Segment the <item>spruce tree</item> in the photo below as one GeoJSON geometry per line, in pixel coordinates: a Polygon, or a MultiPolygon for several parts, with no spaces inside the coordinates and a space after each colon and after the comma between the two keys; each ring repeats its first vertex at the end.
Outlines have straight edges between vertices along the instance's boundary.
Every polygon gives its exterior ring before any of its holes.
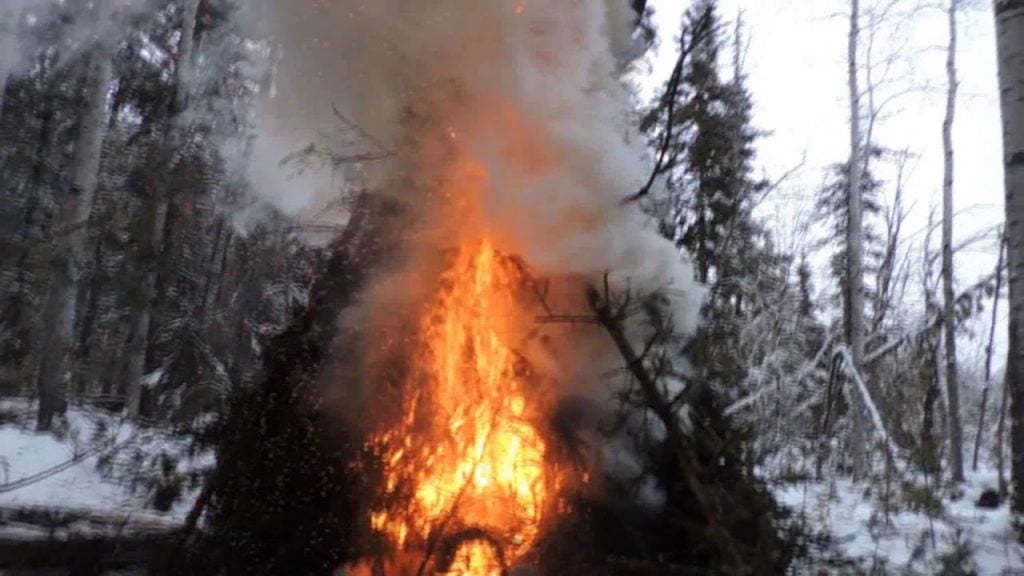
{"type": "Polygon", "coordinates": [[[759,279],[769,278],[772,252],[767,236],[752,215],[757,201],[768,184],[753,177],[754,145],[758,134],[751,124],[752,101],[741,72],[737,70],[732,78],[723,78],[720,71],[720,55],[725,42],[715,0],[701,0],[686,12],[684,25],[691,30],[705,29],[709,32],[695,37],[676,94],[673,123],[678,128],[671,157],[679,159],[668,168],[668,196],[662,211],[662,232],[693,257],[697,279],[709,288],[705,322],[692,348],[695,361],[720,388],[733,389],[746,377],[741,363],[734,357],[741,321],[759,279]]]}

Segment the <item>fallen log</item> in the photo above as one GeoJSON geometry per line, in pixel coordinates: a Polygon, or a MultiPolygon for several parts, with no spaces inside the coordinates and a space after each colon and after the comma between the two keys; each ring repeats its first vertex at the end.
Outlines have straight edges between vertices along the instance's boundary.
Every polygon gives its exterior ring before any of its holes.
{"type": "Polygon", "coordinates": [[[91,509],[69,509],[45,507],[0,508],[0,570],[19,571],[68,570],[74,574],[99,574],[114,570],[145,568],[157,564],[168,556],[182,522],[150,514],[113,510],[91,509]]]}

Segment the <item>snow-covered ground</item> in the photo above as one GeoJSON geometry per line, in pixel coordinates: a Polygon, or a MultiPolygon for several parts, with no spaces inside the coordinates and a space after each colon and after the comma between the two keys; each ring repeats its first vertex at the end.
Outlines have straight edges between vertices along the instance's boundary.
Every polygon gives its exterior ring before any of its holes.
{"type": "Polygon", "coordinates": [[[161,431],[145,429],[126,423],[119,417],[100,410],[72,407],[57,426],[57,434],[33,432],[34,405],[22,400],[0,401],[0,529],[6,536],[31,530],[11,518],[24,510],[56,509],[88,520],[78,523],[82,529],[105,518],[119,518],[123,522],[139,523],[156,528],[179,524],[187,514],[198,491],[198,486],[190,481],[191,471],[212,465],[212,455],[204,454],[194,459],[187,457],[188,440],[176,439],[161,431]],[[151,505],[153,472],[159,469],[161,453],[176,457],[178,471],[184,480],[184,494],[167,513],[156,512],[151,505]]]}
{"type": "Polygon", "coordinates": [[[869,574],[937,574],[941,556],[955,550],[957,538],[971,550],[975,571],[981,576],[997,576],[1024,575],[1024,547],[1017,543],[1006,502],[996,509],[981,509],[975,503],[983,490],[997,487],[995,472],[988,468],[973,474],[969,472],[962,496],[954,500],[948,496],[942,500],[942,508],[931,515],[922,510],[913,510],[899,496],[894,496],[887,516],[879,492],[885,489],[881,486],[868,487],[846,479],[780,484],[774,490],[778,501],[805,519],[813,529],[829,533],[840,551],[852,559],[869,574]]]}
{"type": "MultiPolygon", "coordinates": [[[[207,453],[195,458],[188,457],[188,442],[164,432],[137,427],[101,410],[72,407],[59,427],[58,434],[33,432],[34,406],[24,400],[0,400],[0,534],[8,538],[50,537],[45,533],[16,519],[17,511],[55,509],[76,515],[76,522],[61,526],[60,532],[82,534],[106,519],[117,518],[143,529],[168,529],[183,522],[200,488],[188,480],[192,471],[213,466],[213,456],[207,453]],[[162,452],[176,457],[178,471],[185,479],[185,493],[168,513],[153,510],[151,484],[145,479],[158,469],[162,452]]],[[[996,487],[996,475],[990,467],[969,474],[961,498],[944,497],[941,508],[931,515],[908,505],[905,498],[893,496],[887,515],[880,485],[855,484],[847,479],[778,483],[772,488],[779,502],[804,519],[812,530],[830,535],[839,552],[855,561],[868,574],[937,574],[941,556],[953,550],[958,537],[971,551],[976,573],[982,576],[1024,575],[1024,547],[1017,543],[1006,503],[995,509],[980,509],[974,504],[983,490],[996,487]]]]}

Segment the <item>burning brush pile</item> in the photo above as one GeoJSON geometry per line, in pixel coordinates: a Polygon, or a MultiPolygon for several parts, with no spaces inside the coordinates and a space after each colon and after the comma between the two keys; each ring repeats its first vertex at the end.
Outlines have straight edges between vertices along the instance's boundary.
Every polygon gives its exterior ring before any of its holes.
{"type": "Polygon", "coordinates": [[[384,465],[384,480],[371,516],[372,529],[397,551],[413,552],[410,565],[394,573],[445,573],[488,576],[502,574],[505,568],[527,555],[536,543],[545,518],[555,518],[566,506],[558,498],[570,475],[549,451],[540,426],[551,407],[553,391],[537,379],[511,339],[524,321],[529,322],[529,308],[523,303],[530,281],[521,264],[503,255],[485,238],[460,247],[440,280],[438,294],[422,314],[416,342],[422,348],[411,360],[410,372],[400,389],[401,416],[394,424],[373,435],[368,444],[375,458],[384,465]]]}
{"type": "Polygon", "coordinates": [[[642,140],[631,127],[629,96],[619,80],[635,19],[626,0],[584,2],[351,0],[305,1],[280,6],[279,39],[286,48],[282,69],[302,76],[280,84],[306,93],[280,96],[278,115],[298,114],[287,103],[336,105],[378,145],[393,151],[388,160],[361,167],[357,177],[375,192],[360,194],[345,232],[318,276],[309,308],[266,351],[264,384],[236,408],[210,489],[208,514],[216,542],[206,560],[254,573],[340,573],[373,576],[548,574],[777,574],[789,556],[778,533],[774,505],[739,461],[736,439],[681,356],[687,337],[695,330],[702,294],[684,257],[652,227],[636,204],[622,203],[648,176],[642,140]]]}

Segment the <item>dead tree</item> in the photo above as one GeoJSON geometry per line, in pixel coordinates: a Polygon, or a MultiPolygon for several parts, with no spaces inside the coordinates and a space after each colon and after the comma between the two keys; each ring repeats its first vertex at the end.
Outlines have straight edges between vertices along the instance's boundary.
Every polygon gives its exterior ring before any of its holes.
{"type": "MultiPolygon", "coordinates": [[[[976,435],[972,463],[972,470],[977,471],[978,460],[983,431],[985,424],[985,415],[990,394],[995,337],[998,320],[999,301],[1002,285],[1002,275],[1004,252],[1003,237],[1000,233],[996,272],[996,280],[993,296],[992,312],[988,342],[985,351],[986,355],[985,364],[985,385],[979,412],[979,420],[976,435]]],[[[1001,465],[1002,437],[1000,428],[997,448],[999,452],[1001,465]]],[[[999,467],[1000,487],[1005,483],[1002,477],[1003,469],[999,467]]],[[[1003,420],[1001,411],[999,420],[1001,424],[1003,420]]]]}
{"type": "Polygon", "coordinates": [[[667,470],[673,479],[665,483],[686,495],[683,499],[700,520],[699,537],[711,549],[714,558],[708,566],[732,574],[755,574],[768,573],[779,565],[770,557],[782,547],[771,521],[758,525],[771,514],[749,517],[743,516],[756,508],[759,491],[752,478],[741,471],[742,466],[723,437],[724,419],[720,419],[709,387],[695,383],[672,397],[662,379],[668,376],[681,377],[671,366],[669,350],[679,342],[664,308],[671,303],[661,294],[638,297],[630,292],[614,295],[606,276],[603,288],[591,286],[586,289],[587,300],[597,322],[609,336],[624,361],[626,370],[639,390],[638,408],[650,412],[665,429],[664,447],[672,464],[667,470]],[[627,324],[636,320],[643,313],[651,326],[650,334],[639,348],[627,334],[627,324]],[[705,422],[699,429],[687,429],[679,416],[684,405],[690,412],[689,424],[705,422]]]}

